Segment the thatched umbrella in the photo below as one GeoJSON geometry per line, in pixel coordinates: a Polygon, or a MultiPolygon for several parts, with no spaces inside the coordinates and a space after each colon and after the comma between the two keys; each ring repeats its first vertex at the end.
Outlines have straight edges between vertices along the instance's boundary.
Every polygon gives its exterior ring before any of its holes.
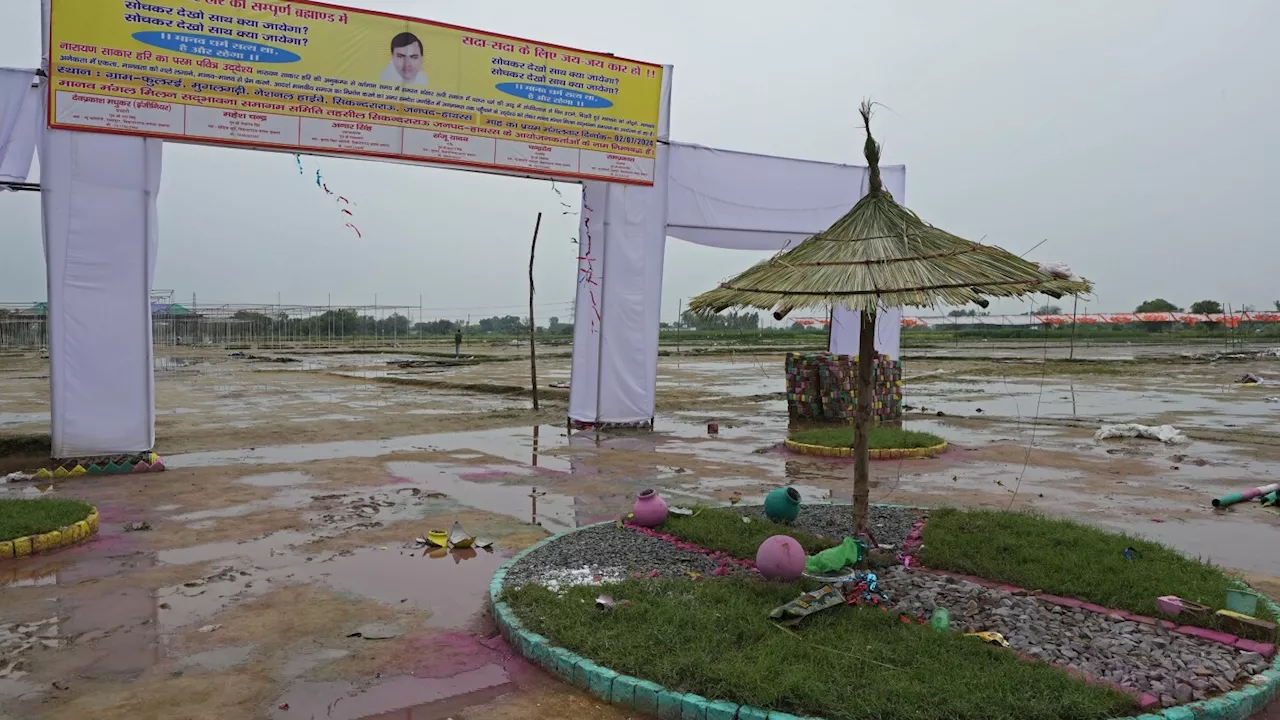
{"type": "Polygon", "coordinates": [[[868,530],[869,452],[868,431],[871,419],[872,375],[876,315],[881,307],[963,305],[973,302],[986,306],[983,296],[1019,296],[1039,292],[1054,296],[1091,292],[1090,282],[1055,274],[999,248],[968,241],[925,223],[916,214],[898,204],[883,186],[879,170],[880,147],[870,133],[871,104],[864,102],[860,109],[868,135],[863,149],[869,166],[869,191],[849,212],[830,227],[693,299],[688,307],[694,312],[718,312],[730,308],[753,308],[773,311],[777,319],[799,308],[828,308],[841,304],[861,314],[856,385],[857,403],[854,421],[855,486],[853,511],[856,534],[868,530]]]}

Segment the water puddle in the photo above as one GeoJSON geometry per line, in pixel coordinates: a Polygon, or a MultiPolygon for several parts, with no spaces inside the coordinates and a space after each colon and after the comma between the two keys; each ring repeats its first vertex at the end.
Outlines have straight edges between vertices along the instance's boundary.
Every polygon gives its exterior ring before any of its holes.
{"type": "Polygon", "coordinates": [[[318,683],[300,683],[280,699],[280,705],[271,715],[277,720],[441,720],[468,707],[489,702],[516,689],[500,665],[491,664],[446,678],[421,678],[406,676],[391,678],[367,690],[359,690],[349,683],[340,682],[318,683]]]}
{"type": "Polygon", "coordinates": [[[263,465],[304,463],[321,460],[376,457],[399,452],[442,452],[464,450],[477,451],[516,462],[534,464],[544,468],[568,472],[571,468],[569,460],[545,454],[565,445],[558,440],[566,435],[562,429],[550,425],[532,430],[507,428],[494,430],[409,436],[377,440],[344,441],[276,446],[172,455],[165,458],[168,468],[175,469],[244,464],[263,465]]]}
{"type": "Polygon", "coordinates": [[[547,491],[545,487],[530,485],[514,485],[468,480],[456,475],[460,467],[421,462],[388,462],[385,468],[394,476],[409,479],[422,485],[426,492],[442,492],[461,505],[508,516],[543,527],[554,533],[577,526],[576,511],[578,503],[576,498],[547,491]]]}

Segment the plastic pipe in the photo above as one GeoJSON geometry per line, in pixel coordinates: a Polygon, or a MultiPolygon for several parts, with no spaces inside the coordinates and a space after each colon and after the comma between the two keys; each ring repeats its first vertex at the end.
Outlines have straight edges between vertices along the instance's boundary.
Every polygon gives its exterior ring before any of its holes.
{"type": "Polygon", "coordinates": [[[1213,500],[1212,503],[1213,507],[1226,507],[1241,502],[1259,497],[1275,491],[1280,490],[1280,484],[1271,484],[1269,485],[1257,487],[1240,493],[1232,493],[1213,500]]]}

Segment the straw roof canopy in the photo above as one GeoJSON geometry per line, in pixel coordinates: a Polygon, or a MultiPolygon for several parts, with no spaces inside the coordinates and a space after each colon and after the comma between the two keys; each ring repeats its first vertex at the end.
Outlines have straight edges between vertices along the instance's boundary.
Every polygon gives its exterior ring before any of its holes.
{"type": "Polygon", "coordinates": [[[830,307],[840,303],[854,310],[875,312],[879,307],[961,305],[977,301],[983,296],[1019,296],[1037,292],[1057,296],[1092,292],[1089,281],[1053,276],[1035,264],[997,247],[972,242],[932,226],[895,201],[881,183],[879,168],[880,147],[869,134],[870,104],[864,103],[861,110],[869,131],[864,149],[870,168],[870,191],[845,215],[826,230],[722,283],[720,287],[692,299],[689,308],[696,312],[717,312],[738,306],[774,311],[782,316],[800,308],[830,307]]]}

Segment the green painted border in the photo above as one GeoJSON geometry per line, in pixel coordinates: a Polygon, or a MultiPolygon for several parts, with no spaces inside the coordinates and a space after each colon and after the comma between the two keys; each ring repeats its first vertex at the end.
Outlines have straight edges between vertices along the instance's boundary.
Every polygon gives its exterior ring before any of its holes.
{"type": "MultiPolygon", "coordinates": [[[[612,671],[570,651],[553,645],[549,639],[524,628],[508,604],[499,599],[510,567],[531,552],[563,537],[586,529],[616,523],[612,520],[568,530],[542,539],[514,556],[496,571],[490,584],[490,600],[499,630],[515,651],[553,675],[601,700],[655,716],[662,720],[819,720],[722,701],[709,700],[700,696],[675,692],[656,684],[612,671]]],[[[1262,673],[1267,682],[1262,686],[1251,686],[1213,698],[1137,716],[1129,716],[1112,720],[1244,720],[1265,708],[1280,692],[1280,652],[1276,652],[1270,669],[1262,673]]],[[[1263,600],[1280,617],[1280,605],[1264,596],[1263,600]]],[[[882,507],[905,507],[913,509],[929,509],[910,506],[876,504],[882,507]]]]}
{"type": "MultiPolygon", "coordinates": [[[[912,459],[932,458],[944,453],[949,447],[948,442],[944,441],[938,445],[921,448],[883,449],[871,449],[869,453],[872,460],[912,459]]],[[[783,446],[788,450],[797,454],[827,457],[847,458],[852,457],[852,448],[838,447],[830,447],[796,442],[790,439],[786,439],[783,446]]]]}

